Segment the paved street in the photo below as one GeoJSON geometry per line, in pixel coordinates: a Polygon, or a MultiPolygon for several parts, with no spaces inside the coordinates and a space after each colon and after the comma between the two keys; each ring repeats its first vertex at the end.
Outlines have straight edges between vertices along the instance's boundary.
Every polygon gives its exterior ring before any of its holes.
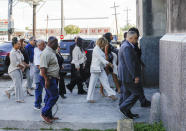
{"type": "MultiPolygon", "coordinates": [[[[63,100],[60,97],[55,108],[54,106],[53,113],[57,110],[57,114],[61,119],[53,124],[51,125],[47,125],[43,123],[40,117],[40,112],[33,109],[34,97],[26,96],[25,99],[26,103],[20,104],[16,104],[13,95],[9,101],[7,97],[4,92],[6,88],[8,88],[11,84],[11,79],[6,75],[0,78],[0,128],[3,128],[10,127],[8,128],[31,129],[52,128],[55,129],[69,128],[77,130],[82,128],[93,129],[116,129],[117,121],[122,119],[122,115],[119,110],[118,101],[114,102],[109,99],[110,98],[105,98],[101,97],[99,93],[99,89],[96,90],[95,94],[95,98],[98,103],[92,104],[86,103],[86,96],[81,96],[77,95],[77,90],[74,90],[73,94],[67,93],[67,99],[63,100]],[[57,109],[58,106],[58,111],[57,109]]],[[[141,108],[139,102],[135,106],[132,111],[140,114],[141,118],[134,120],[137,122],[148,122],[149,110],[151,109],[141,108]]],[[[158,92],[158,89],[151,88],[144,90],[146,95],[150,100],[153,93],[158,92]]],[[[69,79],[65,79],[66,83],[68,83],[69,79]]]]}

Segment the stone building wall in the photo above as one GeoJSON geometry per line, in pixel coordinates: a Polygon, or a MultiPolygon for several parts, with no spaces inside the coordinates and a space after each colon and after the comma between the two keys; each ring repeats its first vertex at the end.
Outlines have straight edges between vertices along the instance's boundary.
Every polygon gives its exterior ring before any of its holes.
{"type": "Polygon", "coordinates": [[[141,36],[142,37],[140,41],[140,46],[142,50],[142,60],[145,64],[146,66],[143,73],[144,80],[144,84],[147,86],[151,86],[158,85],[159,83],[159,41],[161,37],[165,34],[166,30],[166,0],[138,0],[136,1],[137,7],[137,27],[139,28],[141,36]]]}
{"type": "Polygon", "coordinates": [[[160,41],[160,85],[161,101],[160,99],[161,105],[161,118],[167,130],[168,131],[186,131],[186,23],[186,1],[184,0],[167,0],[167,32],[160,41]]]}

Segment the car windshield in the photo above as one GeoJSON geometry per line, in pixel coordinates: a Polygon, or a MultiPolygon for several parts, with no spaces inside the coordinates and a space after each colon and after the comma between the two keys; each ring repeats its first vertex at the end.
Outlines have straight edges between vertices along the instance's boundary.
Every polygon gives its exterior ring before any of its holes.
{"type": "Polygon", "coordinates": [[[9,52],[10,52],[12,48],[12,44],[9,42],[5,42],[7,43],[1,43],[0,46],[0,51],[9,52]]]}

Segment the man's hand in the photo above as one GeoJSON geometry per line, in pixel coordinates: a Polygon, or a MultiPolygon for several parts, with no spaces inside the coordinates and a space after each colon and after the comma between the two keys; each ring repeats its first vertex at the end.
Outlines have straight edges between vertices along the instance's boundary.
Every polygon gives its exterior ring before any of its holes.
{"type": "Polygon", "coordinates": [[[80,68],[76,68],[77,71],[80,71],[80,68]]]}
{"type": "Polygon", "coordinates": [[[45,78],[45,87],[46,89],[50,87],[50,81],[48,77],[46,80],[45,78]]]}
{"type": "Polygon", "coordinates": [[[62,64],[61,69],[64,69],[64,66],[62,64]]]}
{"type": "Polygon", "coordinates": [[[50,81],[48,77],[46,72],[46,68],[40,68],[41,76],[44,77],[45,81],[45,88],[49,88],[50,86],[50,81]]]}
{"type": "Polygon", "coordinates": [[[137,84],[138,84],[140,80],[139,77],[136,77],[134,83],[137,84]]]}

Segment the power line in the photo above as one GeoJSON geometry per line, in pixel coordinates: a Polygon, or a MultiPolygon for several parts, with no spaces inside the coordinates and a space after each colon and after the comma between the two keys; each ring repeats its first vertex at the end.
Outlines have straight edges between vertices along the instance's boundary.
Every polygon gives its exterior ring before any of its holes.
{"type": "MultiPolygon", "coordinates": [[[[64,20],[92,20],[97,19],[98,20],[105,19],[109,19],[109,17],[83,17],[85,18],[81,17],[83,18],[64,18],[64,20]]],[[[52,21],[58,20],[62,20],[57,18],[55,19],[48,19],[50,20],[54,20],[52,21]]]]}
{"type": "Polygon", "coordinates": [[[117,7],[114,1],[114,6],[110,8],[114,8],[114,12],[116,13],[112,14],[115,16],[115,20],[116,26],[117,36],[117,38],[119,33],[118,30],[118,26],[117,19],[117,15],[120,13],[117,13],[117,9],[119,6],[117,4],[117,7]]]}

